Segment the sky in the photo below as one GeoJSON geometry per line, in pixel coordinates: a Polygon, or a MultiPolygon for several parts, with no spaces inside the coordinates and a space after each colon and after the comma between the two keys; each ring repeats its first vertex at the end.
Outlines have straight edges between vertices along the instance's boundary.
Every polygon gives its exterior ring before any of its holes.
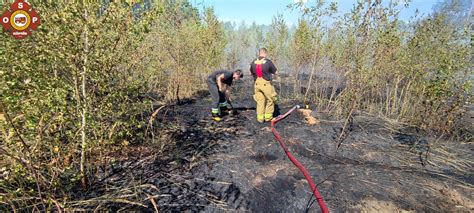
{"type": "MultiPolygon", "coordinates": [[[[271,24],[273,16],[279,13],[284,15],[287,24],[292,25],[296,24],[300,15],[299,10],[292,10],[287,8],[288,5],[298,1],[302,1],[309,6],[309,5],[314,4],[315,0],[189,0],[193,5],[199,8],[203,8],[203,6],[212,6],[221,21],[231,21],[239,24],[243,21],[249,24],[254,22],[258,24],[271,24]]],[[[407,20],[414,15],[417,9],[421,15],[430,13],[433,7],[439,0],[410,0],[411,2],[409,8],[404,8],[401,13],[401,17],[403,20],[407,20]]],[[[349,11],[358,0],[335,0],[338,4],[338,9],[339,13],[351,12],[349,11]]],[[[395,1],[405,2],[407,0],[391,0],[395,1]]],[[[390,0],[383,0],[383,2],[390,2],[390,0]]],[[[331,0],[327,0],[328,3],[331,0]]]]}

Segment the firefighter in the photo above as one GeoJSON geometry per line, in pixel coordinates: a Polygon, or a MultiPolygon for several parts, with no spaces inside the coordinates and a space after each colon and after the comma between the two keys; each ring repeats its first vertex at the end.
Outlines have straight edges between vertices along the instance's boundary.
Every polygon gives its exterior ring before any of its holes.
{"type": "Polygon", "coordinates": [[[277,69],[270,59],[266,59],[268,52],[266,48],[260,48],[258,54],[258,58],[253,61],[250,66],[250,71],[255,80],[254,87],[254,98],[256,102],[257,121],[261,123],[265,121],[271,121],[273,118],[274,108],[275,103],[277,100],[277,94],[271,82],[273,75],[277,74],[277,69]]]}
{"type": "Polygon", "coordinates": [[[239,69],[232,72],[224,70],[219,70],[214,72],[208,76],[207,84],[212,98],[212,104],[211,113],[214,120],[219,121],[221,120],[221,108],[230,109],[231,107],[227,100],[230,98],[230,87],[233,82],[243,77],[243,72],[239,69]]]}

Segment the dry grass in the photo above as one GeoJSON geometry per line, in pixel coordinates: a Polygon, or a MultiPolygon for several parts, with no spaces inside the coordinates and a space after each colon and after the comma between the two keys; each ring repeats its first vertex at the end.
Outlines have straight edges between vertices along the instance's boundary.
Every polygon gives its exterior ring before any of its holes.
{"type": "Polygon", "coordinates": [[[309,109],[298,109],[299,112],[303,114],[304,118],[306,123],[310,125],[318,125],[320,124],[320,120],[315,118],[315,117],[312,116],[312,113],[313,111],[309,109]]]}

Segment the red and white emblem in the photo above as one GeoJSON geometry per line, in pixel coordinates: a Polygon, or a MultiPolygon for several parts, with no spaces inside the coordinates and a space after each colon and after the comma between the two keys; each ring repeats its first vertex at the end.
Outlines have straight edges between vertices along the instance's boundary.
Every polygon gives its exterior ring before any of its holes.
{"type": "Polygon", "coordinates": [[[32,9],[31,5],[25,0],[17,0],[0,16],[0,23],[6,31],[11,32],[12,36],[18,39],[22,39],[30,35],[32,31],[37,29],[37,28],[41,22],[38,13],[32,9]]]}

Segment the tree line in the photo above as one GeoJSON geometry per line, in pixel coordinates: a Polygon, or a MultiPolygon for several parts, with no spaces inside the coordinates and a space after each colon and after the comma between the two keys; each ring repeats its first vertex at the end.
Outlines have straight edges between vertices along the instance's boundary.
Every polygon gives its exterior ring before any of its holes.
{"type": "Polygon", "coordinates": [[[1,109],[0,120],[2,145],[0,149],[0,211],[8,211],[26,208],[40,210],[55,208],[59,202],[66,209],[67,201],[74,198],[75,191],[87,190],[97,179],[98,166],[120,146],[147,142],[146,127],[153,105],[172,103],[177,99],[189,97],[204,86],[201,77],[212,71],[222,60],[226,39],[223,32],[223,26],[217,19],[211,7],[200,12],[187,1],[148,1],[85,1],[81,3],[71,3],[60,1],[33,1],[33,6],[41,15],[42,25],[30,38],[19,41],[13,39],[6,33],[0,34],[1,109]]]}
{"type": "Polygon", "coordinates": [[[249,25],[243,24],[237,26],[227,23],[226,30],[230,39],[226,53],[229,67],[244,66],[248,57],[255,53],[258,46],[265,46],[270,50],[270,56],[283,73],[277,84],[292,84],[280,89],[280,95],[287,99],[300,99],[306,103],[314,104],[319,110],[328,112],[341,117],[350,117],[353,112],[359,110],[419,127],[429,132],[450,134],[464,128],[460,123],[464,110],[463,105],[472,101],[472,22],[471,18],[472,2],[464,0],[446,0],[435,5],[433,13],[422,16],[415,14],[410,20],[402,20],[399,13],[407,8],[409,3],[385,2],[375,0],[357,1],[349,13],[341,14],[337,13],[338,6],[336,2],[317,0],[310,4],[296,3],[288,6],[303,13],[295,27],[288,27],[282,14],[275,16],[270,26],[249,25]]]}

